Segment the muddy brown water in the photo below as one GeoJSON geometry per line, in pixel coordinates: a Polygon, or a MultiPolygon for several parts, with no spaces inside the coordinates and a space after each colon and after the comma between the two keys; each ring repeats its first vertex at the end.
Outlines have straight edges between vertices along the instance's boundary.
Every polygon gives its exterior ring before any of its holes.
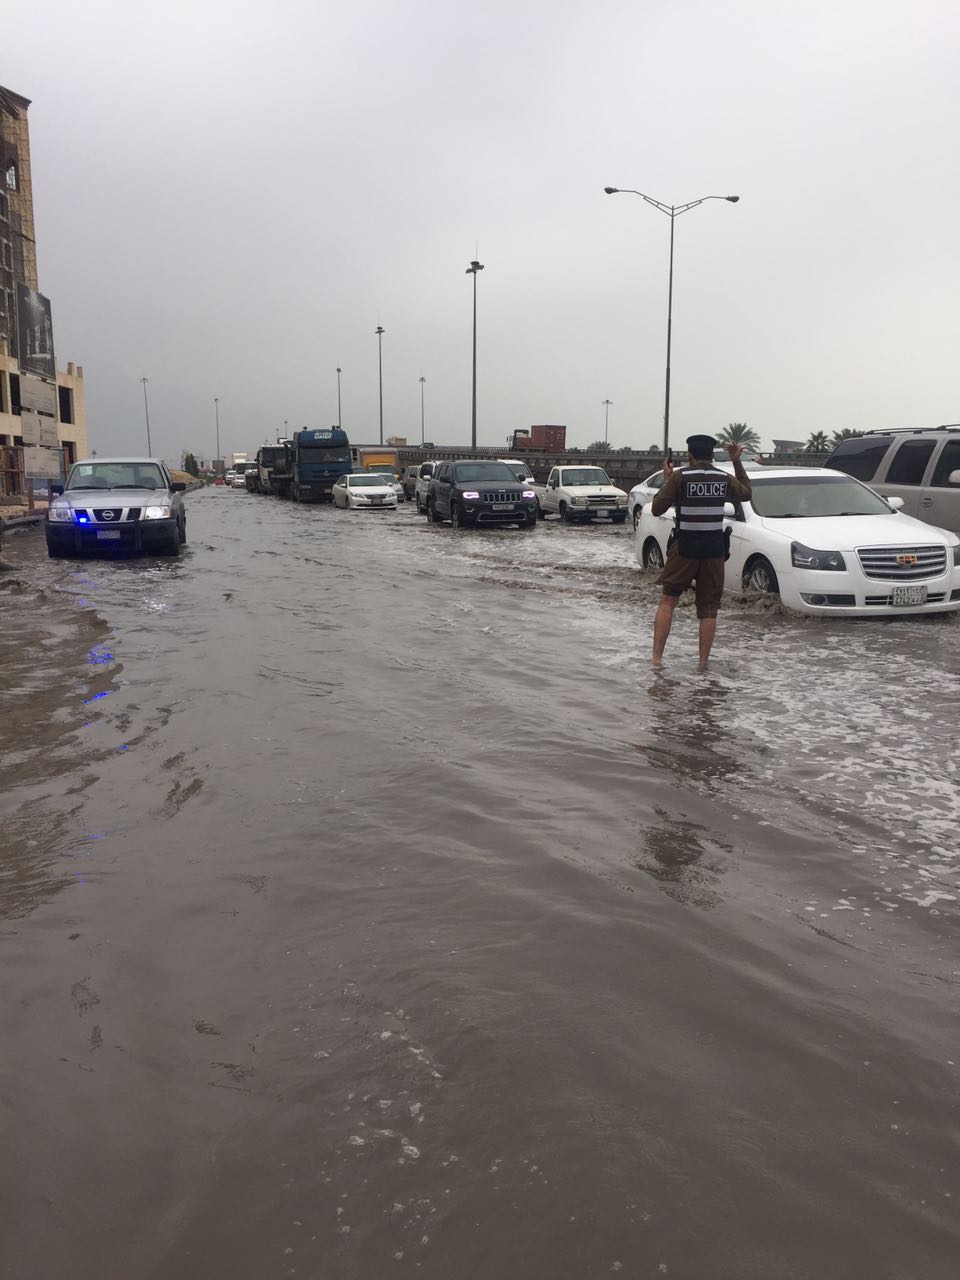
{"type": "Polygon", "coordinates": [[[958,619],[822,624],[746,599],[724,609],[713,670],[697,676],[692,612],[679,612],[662,674],[647,667],[655,588],[636,571],[626,530],[542,526],[535,532],[462,533],[428,526],[407,507],[389,515],[297,507],[243,493],[208,491],[189,498],[189,547],[179,560],[49,562],[37,532],[7,538],[0,584],[0,834],[0,1274],[13,1280],[378,1280],[379,1276],[559,1280],[607,1276],[685,1280],[954,1280],[960,1269],[958,1110],[958,619]]]}

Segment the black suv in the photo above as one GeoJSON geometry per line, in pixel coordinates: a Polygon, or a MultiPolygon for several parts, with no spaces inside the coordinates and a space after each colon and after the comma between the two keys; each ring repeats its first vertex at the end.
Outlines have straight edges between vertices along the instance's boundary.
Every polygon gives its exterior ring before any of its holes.
{"type": "Polygon", "coordinates": [[[510,467],[499,461],[462,460],[439,463],[430,482],[425,512],[435,524],[448,518],[455,527],[515,524],[524,529],[536,528],[537,522],[537,502],[535,492],[517,480],[510,467]]]}

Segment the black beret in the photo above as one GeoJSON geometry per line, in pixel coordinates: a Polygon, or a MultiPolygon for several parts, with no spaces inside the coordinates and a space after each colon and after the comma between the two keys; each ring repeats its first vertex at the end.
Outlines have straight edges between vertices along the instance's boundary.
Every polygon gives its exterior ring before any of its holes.
{"type": "Polygon", "coordinates": [[[689,451],[694,458],[702,458],[710,456],[717,446],[717,442],[714,438],[704,434],[698,434],[688,437],[686,442],[689,451]]]}

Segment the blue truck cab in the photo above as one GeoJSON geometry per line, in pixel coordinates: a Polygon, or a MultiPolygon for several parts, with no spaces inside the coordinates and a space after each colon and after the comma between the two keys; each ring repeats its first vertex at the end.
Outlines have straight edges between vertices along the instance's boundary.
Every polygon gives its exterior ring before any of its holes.
{"type": "Polygon", "coordinates": [[[296,431],[285,449],[285,455],[278,474],[276,468],[274,474],[278,494],[288,496],[295,502],[320,502],[332,500],[332,489],[338,479],[352,470],[350,449],[347,434],[339,428],[296,431]]]}

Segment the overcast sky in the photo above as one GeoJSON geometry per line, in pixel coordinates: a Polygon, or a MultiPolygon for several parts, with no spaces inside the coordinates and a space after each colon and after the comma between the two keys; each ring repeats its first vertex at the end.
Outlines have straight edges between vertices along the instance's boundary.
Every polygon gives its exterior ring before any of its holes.
{"type": "Polygon", "coordinates": [[[383,324],[384,432],[420,439],[420,375],[426,377],[426,438],[443,444],[470,440],[472,280],[465,272],[479,242],[479,443],[500,444],[515,427],[565,422],[570,444],[602,437],[604,399],[610,398],[610,443],[648,446],[662,436],[669,219],[633,195],[604,196],[604,185],[635,187],[669,204],[712,194],[739,194],[740,203],[708,202],[677,219],[671,439],[745,420],[768,442],[821,429],[960,421],[958,374],[958,95],[960,7],[948,1],[606,0],[487,0],[483,4],[208,0],[148,6],[128,0],[35,0],[4,11],[0,82],[33,100],[30,116],[41,289],[52,298],[58,362],[84,365],[91,446],[102,452],[145,448],[141,376],[148,375],[154,451],[174,461],[182,448],[213,454],[215,396],[220,396],[222,451],[252,449],[281,430],[336,422],[336,366],[342,366],[343,423],[355,443],[377,440],[377,324],[383,324]]]}

